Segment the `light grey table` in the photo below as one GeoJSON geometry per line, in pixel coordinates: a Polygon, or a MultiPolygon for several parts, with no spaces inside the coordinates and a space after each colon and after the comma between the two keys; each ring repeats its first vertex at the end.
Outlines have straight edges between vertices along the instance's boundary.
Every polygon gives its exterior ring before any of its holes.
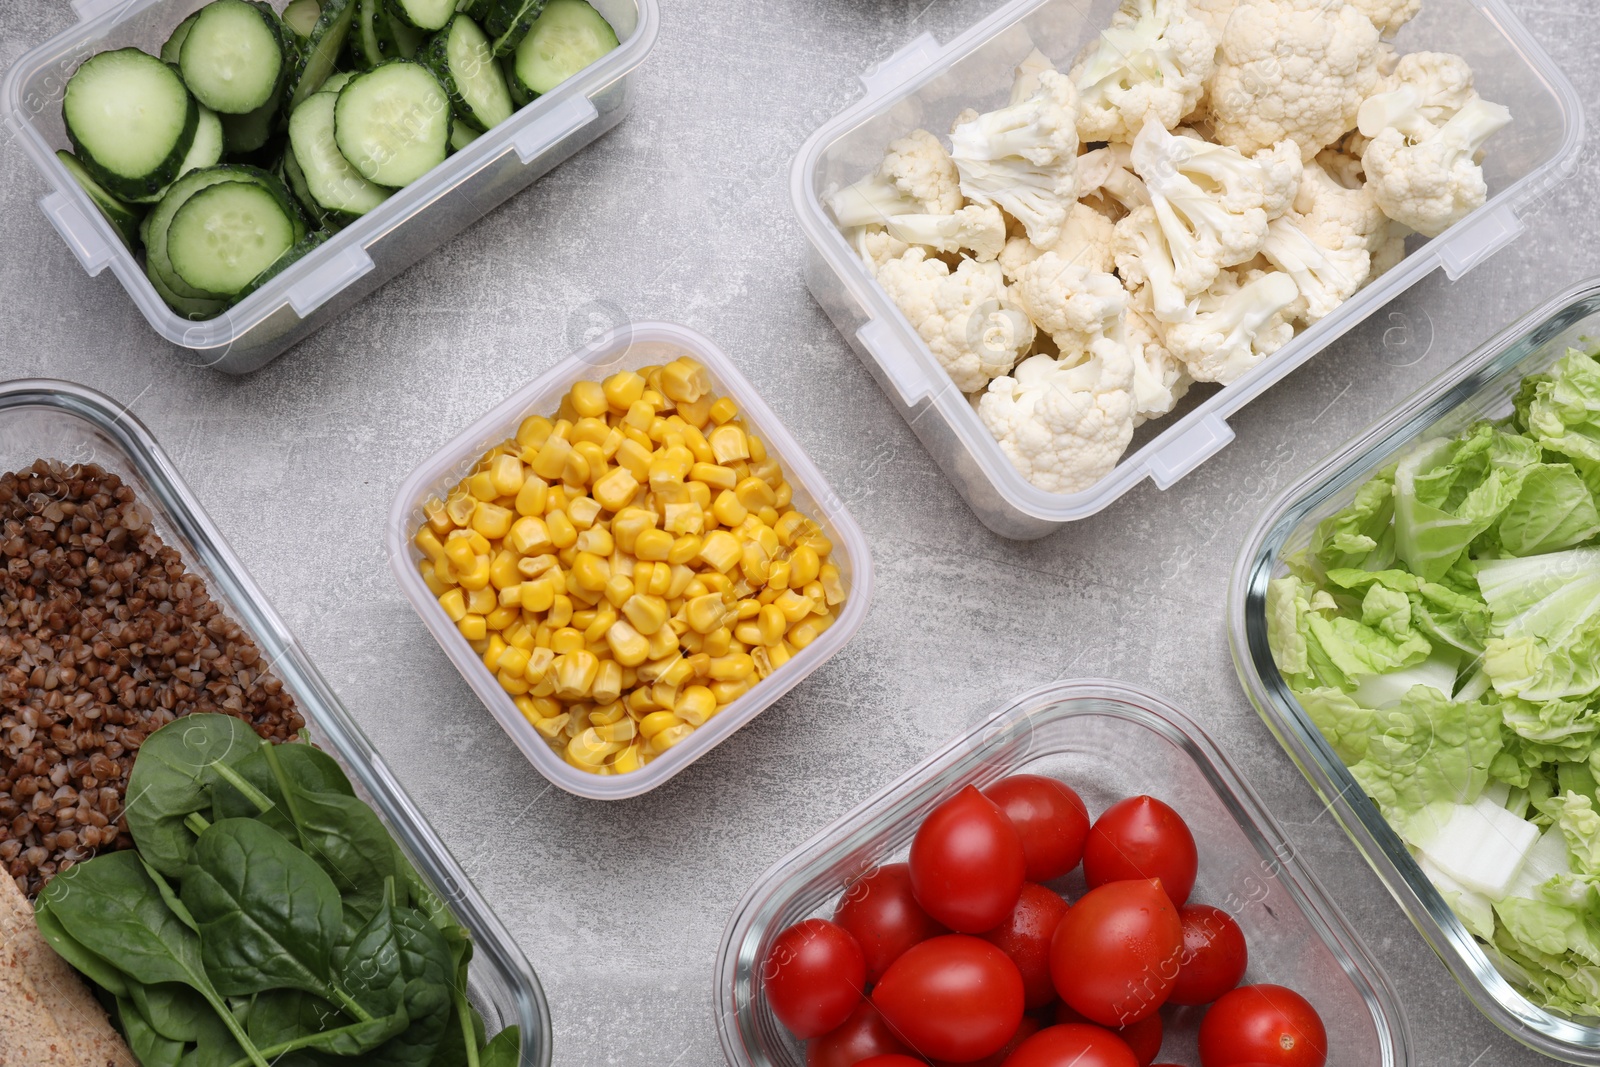
{"type": "MultiPolygon", "coordinates": [[[[520,942],[549,993],[557,1064],[720,1064],[710,1002],[712,963],[729,910],[760,871],[1007,698],[1049,680],[1101,674],[1165,693],[1204,725],[1244,771],[1400,989],[1415,1037],[1416,1064],[1440,1067],[1537,1062],[1473,1010],[1267,732],[1238,688],[1223,629],[1225,585],[1238,546],[1270,495],[1545,294],[1600,271],[1600,182],[1586,161],[1530,218],[1526,235],[1453,285],[1437,272],[1233,418],[1235,442],[1167,492],[1144,484],[1098,516],[1034,544],[1005,542],[980,526],[810,297],[801,276],[802,239],[788,203],[787,165],[804,137],[859,93],[855,75],[925,29],[946,41],[994,7],[994,0],[699,0],[666,4],[659,44],[642,68],[636,110],[618,129],[268,368],[241,381],[187,366],[145,324],[109,273],[89,280],[34,204],[45,187],[15,145],[0,151],[0,379],[44,375],[86,383],[124,402],[151,428],[267,594],[520,942]],[[551,790],[503,735],[403,601],[384,562],[381,524],[402,476],[481,412],[577,346],[589,326],[616,316],[678,320],[706,332],[734,356],[852,508],[873,546],[878,589],[865,627],[838,657],[758,719],[658,792],[607,806],[551,790]],[[1409,343],[1384,345],[1385,330],[1405,328],[1409,343]]],[[[1600,22],[1586,0],[1511,0],[1600,116],[1600,22]]],[[[0,67],[71,22],[67,3],[15,0],[0,6],[0,67]]]]}

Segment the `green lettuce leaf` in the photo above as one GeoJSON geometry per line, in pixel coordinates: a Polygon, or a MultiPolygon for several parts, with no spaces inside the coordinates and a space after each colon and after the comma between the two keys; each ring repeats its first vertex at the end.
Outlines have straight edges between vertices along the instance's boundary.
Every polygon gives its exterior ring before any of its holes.
{"type": "Polygon", "coordinates": [[[1520,494],[1527,471],[1541,462],[1539,448],[1525,439],[1503,432],[1484,422],[1460,439],[1438,438],[1420,443],[1395,467],[1395,533],[1396,555],[1414,575],[1432,582],[1441,579],[1479,536],[1495,526],[1520,494]]]}
{"type": "Polygon", "coordinates": [[[1600,548],[1576,548],[1522,559],[1503,559],[1480,564],[1478,584],[1491,613],[1495,634],[1485,644],[1485,667],[1498,693],[1538,702],[1591,696],[1600,686],[1600,548]]]}
{"type": "Polygon", "coordinates": [[[1351,504],[1343,510],[1320,523],[1313,535],[1310,553],[1325,571],[1340,568],[1379,569],[1389,566],[1394,559],[1392,524],[1394,511],[1393,496],[1394,469],[1390,467],[1362,485],[1351,504]]]}
{"type": "Polygon", "coordinates": [[[1536,382],[1529,397],[1520,392],[1517,400],[1519,417],[1525,422],[1527,434],[1545,450],[1563,455],[1581,472],[1592,489],[1600,485],[1600,363],[1592,356],[1576,349],[1570,349],[1556,365],[1553,375],[1536,382]]]}
{"type": "Polygon", "coordinates": [[[1567,464],[1541,464],[1525,473],[1519,495],[1506,510],[1496,530],[1500,549],[1504,554],[1521,557],[1572,547],[1600,534],[1600,516],[1589,488],[1573,467],[1567,464]]]}

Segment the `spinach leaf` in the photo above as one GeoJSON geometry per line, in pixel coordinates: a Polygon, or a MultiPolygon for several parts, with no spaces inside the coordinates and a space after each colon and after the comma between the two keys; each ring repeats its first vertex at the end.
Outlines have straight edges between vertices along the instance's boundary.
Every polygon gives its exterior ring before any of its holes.
{"type": "MultiPolygon", "coordinates": [[[[409,1020],[403,1008],[392,1015],[354,1023],[333,1029],[303,1036],[262,1049],[263,1054],[273,1057],[273,1067],[283,1067],[299,1061],[291,1058],[298,1052],[314,1053],[319,1052],[338,1057],[359,1058],[364,1067],[376,1064],[369,1052],[407,1028],[409,1020]]],[[[239,1059],[233,1061],[219,1060],[216,1067],[249,1067],[249,1060],[239,1059]]],[[[209,1062],[196,1067],[213,1067],[209,1062]]]]}
{"type": "Polygon", "coordinates": [[[128,998],[145,1021],[160,1035],[170,1040],[186,1043],[196,1041],[203,1020],[213,1012],[201,995],[182,983],[161,983],[147,986],[136,983],[130,986],[128,998]]]}
{"type": "Polygon", "coordinates": [[[517,1067],[520,1063],[520,1035],[518,1027],[512,1026],[504,1029],[482,1049],[479,1055],[479,1067],[517,1067]]]}
{"type": "MultiPolygon", "coordinates": [[[[288,837],[294,836],[288,808],[277,778],[267,757],[267,747],[263,746],[231,767],[236,774],[274,804],[271,811],[263,814],[253,800],[224,779],[213,784],[214,818],[246,817],[261,819],[288,837]]],[[[308,744],[294,743],[275,746],[275,755],[287,778],[308,791],[354,797],[354,791],[347,777],[333,758],[308,744]]]]}
{"type": "Polygon", "coordinates": [[[199,838],[182,881],[181,897],[199,923],[203,964],[217,990],[225,995],[245,996],[275,988],[297,988],[331,1001],[340,999],[329,984],[330,954],[341,927],[342,915],[338,892],[324,871],[275,830],[255,820],[234,818],[213,823],[199,838]]]}
{"type": "Polygon", "coordinates": [[[372,919],[365,925],[342,956],[341,976],[346,990],[376,1016],[403,1006],[411,1021],[405,1032],[369,1054],[366,1064],[427,1067],[450,1023],[453,968],[449,948],[442,935],[420,912],[389,903],[393,882],[386,883],[386,899],[372,919]]]}
{"type": "Polygon", "coordinates": [[[35,923],[40,933],[55,952],[99,987],[114,996],[127,996],[129,984],[124,974],[102,956],[86,947],[66,932],[42,894],[35,904],[35,923]]]}
{"type": "Polygon", "coordinates": [[[252,998],[246,1021],[247,1033],[258,1046],[265,1048],[343,1025],[348,1021],[334,1005],[313,995],[297,989],[277,989],[261,993],[252,998]]]}
{"type": "Polygon", "coordinates": [[[142,1067],[179,1067],[186,1046],[183,1041],[170,1039],[161,1035],[130,1001],[119,999],[117,1003],[119,1020],[130,1049],[142,1067]]]}
{"type": "MultiPolygon", "coordinates": [[[[192,1061],[187,1057],[182,1067],[221,1067],[240,1061],[248,1065],[251,1061],[245,1057],[234,1034],[227,1026],[221,1025],[217,1018],[213,1017],[202,1021],[192,1061]]],[[[268,1054],[264,1052],[259,1053],[265,1058],[268,1054]]],[[[230,1015],[230,1021],[235,1021],[230,1015]]]]}
{"type": "Polygon", "coordinates": [[[389,833],[372,809],[358,799],[338,794],[304,791],[291,782],[290,791],[294,798],[294,809],[305,850],[332,879],[347,906],[364,918],[370,917],[381,903],[385,881],[393,878],[393,842],[389,833]]]}
{"type": "Polygon", "coordinates": [[[166,876],[180,876],[196,836],[183,822],[188,815],[211,808],[210,785],[216,780],[216,763],[236,764],[265,744],[247,723],[226,714],[196,714],[177,719],[148,736],[140,747],[129,779],[125,814],[128,827],[144,859],[166,876]]]}
{"type": "Polygon", "coordinates": [[[165,876],[141,858],[145,871],[155,885],[164,903],[186,926],[198,933],[198,925],[165,876]]]}

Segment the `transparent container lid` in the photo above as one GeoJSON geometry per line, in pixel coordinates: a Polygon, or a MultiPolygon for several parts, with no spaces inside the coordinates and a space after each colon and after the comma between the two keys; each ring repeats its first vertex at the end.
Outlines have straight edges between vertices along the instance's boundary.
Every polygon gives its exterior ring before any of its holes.
{"type": "Polygon", "coordinates": [[[469,971],[469,998],[483,1015],[490,1034],[513,1024],[521,1029],[521,1067],[547,1067],[551,1062],[551,1023],[544,994],[532,968],[503,925],[284,625],[147,430],[125,407],[98,393],[70,383],[47,380],[17,380],[0,384],[0,471],[19,470],[41,458],[81,464],[94,463],[122,478],[151,512],[153,525],[165,543],[179,551],[188,569],[204,579],[210,596],[253,638],[264,659],[294,697],[316,743],[340,762],[363,799],[372,805],[422,875],[470,931],[476,947],[469,971]]]}
{"type": "Polygon", "coordinates": [[[1587,347],[1600,337],[1600,279],[1562,292],[1484,344],[1301,478],[1272,502],[1241,550],[1231,578],[1228,608],[1229,635],[1236,669],[1252,704],[1422,935],[1480,1011],[1513,1038],[1547,1056],[1582,1064],[1600,1064],[1600,1026],[1555,1015],[1526,1000],[1498,971],[1416,863],[1409,851],[1325,740],[1279,674],[1268,643],[1264,604],[1268,582],[1287,573],[1283,558],[1307,546],[1318,522],[1348,505],[1361,485],[1420,438],[1454,434],[1480,419],[1505,417],[1523,377],[1547,371],[1569,347],[1587,347]]]}
{"type": "MultiPolygon", "coordinates": [[[[982,786],[1009,774],[1028,773],[1059,777],[1083,796],[1092,817],[1126,796],[1147,793],[1170,803],[1184,816],[1196,839],[1201,864],[1191,900],[1221,907],[1237,919],[1247,938],[1250,962],[1244,981],[1285,984],[1311,1000],[1329,1032],[1329,1067],[1402,1067],[1412,1062],[1406,1018],[1385,974],[1247,785],[1201,727],[1160,697],[1117,681],[1090,679],[1049,685],[1018,697],[776,863],[749,890],[731,915],[716,961],[713,994],[720,1043],[730,1067],[800,1067],[805,1052],[773,1015],[758,976],[777,934],[802,918],[831,915],[838,898],[855,880],[878,865],[903,859],[917,827],[931,810],[967,784],[982,786]]],[[[1167,1015],[1162,1062],[1196,1064],[1194,1037],[1203,1009],[1190,1008],[1167,1015]]],[[[1076,898],[1084,889],[1080,872],[1055,885],[1076,898]]]]}

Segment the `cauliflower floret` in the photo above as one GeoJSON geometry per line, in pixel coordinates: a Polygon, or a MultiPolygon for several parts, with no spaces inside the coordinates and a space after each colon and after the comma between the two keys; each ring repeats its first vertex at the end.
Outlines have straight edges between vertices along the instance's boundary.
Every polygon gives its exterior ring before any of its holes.
{"type": "Polygon", "coordinates": [[[1134,425],[1169,414],[1186,393],[1193,381],[1183,363],[1166,348],[1160,324],[1150,315],[1145,292],[1141,289],[1130,295],[1128,306],[1110,337],[1121,345],[1132,361],[1133,373],[1134,425]]]}
{"type": "Polygon", "coordinates": [[[1236,380],[1290,340],[1294,329],[1285,315],[1299,295],[1294,280],[1282,272],[1270,271],[1242,278],[1234,272],[1225,272],[1211,289],[1196,299],[1192,320],[1167,326],[1164,337],[1168,351],[1185,363],[1194,380],[1227,384],[1236,380]]]}
{"type": "MultiPolygon", "coordinates": [[[[1290,208],[1303,170],[1295,144],[1285,141],[1249,159],[1231,148],[1169,133],[1152,120],[1144,126],[1131,149],[1133,167],[1143,179],[1174,266],[1173,278],[1188,300],[1208,289],[1222,268],[1242,263],[1260,253],[1269,222],[1290,208]]],[[[1156,311],[1164,320],[1175,314],[1170,295],[1154,291],[1156,311]]]]}
{"type": "Polygon", "coordinates": [[[1136,208],[1114,226],[1113,253],[1117,270],[1127,288],[1146,288],[1153,315],[1164,322],[1181,320],[1189,313],[1187,288],[1179,282],[1172,252],[1153,207],[1147,205],[1136,208]]]}
{"type": "Polygon", "coordinates": [[[911,214],[891,216],[886,223],[887,232],[901,241],[930,247],[946,254],[968,249],[979,262],[994,260],[1006,245],[1006,224],[1000,210],[993,205],[971,204],[949,215],[929,214],[911,214]]]}
{"type": "Polygon", "coordinates": [[[873,226],[863,226],[851,231],[850,240],[866,266],[869,275],[876,277],[878,270],[884,263],[901,256],[910,248],[909,244],[894,237],[881,227],[873,226]]]}
{"type": "Polygon", "coordinates": [[[1184,0],[1123,0],[1109,27],[1082,52],[1070,75],[1080,95],[1078,131],[1081,141],[1131,141],[1149,118],[1169,130],[1196,107],[1214,64],[1216,41],[1204,22],[1189,14],[1184,0]]]}
{"type": "Polygon", "coordinates": [[[978,415],[1018,471],[1032,484],[1049,492],[1068,493],[1089,489],[1115,467],[1133,434],[1133,364],[1113,341],[1103,338],[1085,355],[1067,361],[1040,354],[1022,361],[1011,375],[994,379],[978,403],[978,415]]]}
{"type": "Polygon", "coordinates": [[[1075,198],[1078,139],[1076,131],[1077,94],[1068,77],[1048,68],[1027,76],[1038,78],[1038,90],[1018,103],[979,116],[952,129],[952,155],[960,177],[960,191],[972,202],[998,205],[1024,225],[1030,240],[1043,247],[1055,244],[1070,207],[1075,198]]]}
{"type": "Polygon", "coordinates": [[[1321,164],[1324,153],[1306,165],[1291,214],[1309,237],[1323,247],[1336,250],[1359,246],[1374,253],[1387,238],[1388,219],[1382,213],[1371,193],[1365,186],[1347,187],[1330,175],[1321,164]]]}
{"type": "Polygon", "coordinates": [[[1038,91],[1041,85],[1040,76],[1044,71],[1056,71],[1053,63],[1036,47],[1015,70],[1009,104],[1014,105],[1021,103],[1038,91]]]}
{"type": "Polygon", "coordinates": [[[1115,143],[1081,154],[1077,161],[1079,196],[1086,198],[1093,198],[1104,203],[1115,212],[1125,213],[1150,202],[1149,194],[1142,180],[1133,172],[1130,144],[1115,143]]]}
{"type": "Polygon", "coordinates": [[[1269,224],[1269,234],[1261,252],[1273,266],[1290,277],[1299,291],[1299,297],[1288,313],[1290,318],[1308,325],[1321,319],[1356,292],[1367,277],[1370,267],[1370,255],[1363,239],[1336,247],[1323,247],[1303,230],[1296,216],[1283,216],[1269,224]]]}
{"type": "Polygon", "coordinates": [[[879,266],[876,279],[921,336],[959,390],[966,392],[981,390],[992,379],[1007,372],[1032,344],[1035,330],[1025,314],[1015,307],[1007,294],[1004,277],[998,265],[964,259],[953,273],[942,260],[928,258],[926,249],[914,245],[900,257],[879,266]]]}
{"type": "Polygon", "coordinates": [[[1392,36],[1398,29],[1415,16],[1420,11],[1422,0],[1349,0],[1350,3],[1368,17],[1384,37],[1392,36]]]}
{"type": "Polygon", "coordinates": [[[1365,175],[1359,155],[1369,141],[1353,129],[1342,138],[1318,153],[1314,160],[1337,184],[1347,189],[1360,189],[1365,183],[1365,175]]]}
{"type": "Polygon", "coordinates": [[[1393,125],[1376,134],[1361,157],[1375,201],[1391,219],[1432,238],[1484,203],[1488,192],[1482,169],[1474,159],[1488,138],[1512,120],[1508,108],[1474,97],[1443,125],[1418,137],[1412,137],[1393,125]]]}
{"type": "Polygon", "coordinates": [[[1424,136],[1444,123],[1477,96],[1472,69],[1465,59],[1455,54],[1434,52],[1408,53],[1400,59],[1393,73],[1381,80],[1377,92],[1364,101],[1357,113],[1357,124],[1361,135],[1370,139],[1387,127],[1396,127],[1409,137],[1424,136]]]}
{"type": "Polygon", "coordinates": [[[1371,264],[1365,285],[1401,262],[1406,257],[1406,238],[1411,232],[1407,227],[1391,220],[1387,225],[1380,243],[1371,253],[1371,264]]]}
{"type": "Polygon", "coordinates": [[[1011,291],[1014,301],[1028,316],[1036,328],[1048,334],[1062,353],[1081,351],[1114,328],[1126,306],[1127,296],[1120,281],[1112,274],[1094,270],[1084,263],[1071,261],[1050,250],[1020,269],[1011,291]]]}
{"type": "Polygon", "coordinates": [[[1205,22],[1214,39],[1220,43],[1223,32],[1240,0],[1188,0],[1189,13],[1205,22]]]}
{"type": "Polygon", "coordinates": [[[920,129],[892,142],[877,169],[859,181],[828,194],[825,199],[841,227],[848,228],[883,223],[892,216],[903,214],[952,214],[962,206],[963,200],[959,186],[959,176],[954,163],[937,138],[926,130],[920,129]]]}
{"type": "Polygon", "coordinates": [[[1380,55],[1378,31],[1360,9],[1340,0],[1242,0],[1226,25],[1217,64],[1206,98],[1216,139],[1249,155],[1287,139],[1295,141],[1306,160],[1354,126],[1357,110],[1378,84],[1380,55]]]}
{"type": "Polygon", "coordinates": [[[1021,269],[1047,252],[1053,252],[1066,262],[1083,264],[1092,270],[1107,273],[1114,271],[1112,248],[1114,225],[1109,218],[1085,203],[1077,202],[1071,208],[1056,243],[1048,248],[1038,248],[1023,235],[1016,236],[1007,241],[999,256],[999,263],[1008,279],[1015,281],[1021,269]]]}

